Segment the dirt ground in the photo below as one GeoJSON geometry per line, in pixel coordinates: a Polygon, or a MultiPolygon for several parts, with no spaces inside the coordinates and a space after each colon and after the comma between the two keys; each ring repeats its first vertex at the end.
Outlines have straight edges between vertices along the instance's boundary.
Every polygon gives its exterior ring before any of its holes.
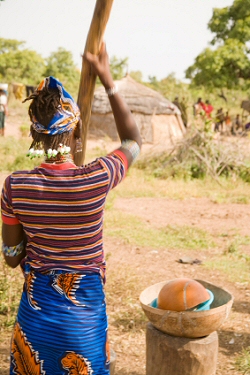
{"type": "MultiPolygon", "coordinates": [[[[230,292],[234,297],[234,304],[229,318],[218,331],[219,337],[219,348],[218,365],[216,375],[232,374],[239,375],[234,366],[235,356],[244,348],[250,345],[250,292],[247,284],[239,282],[235,283],[229,282],[223,274],[216,270],[207,270],[201,265],[180,264],[176,261],[184,256],[187,252],[166,249],[163,254],[152,249],[135,248],[122,243],[121,247],[113,240],[106,238],[106,249],[113,254],[108,261],[109,268],[114,268],[117,262],[126,264],[129,258],[133,260],[132,268],[136,270],[137,278],[145,280],[145,287],[164,280],[170,280],[174,278],[183,277],[205,280],[230,292]]],[[[249,206],[243,205],[216,205],[206,199],[197,199],[187,200],[183,202],[166,199],[144,198],[126,199],[118,198],[114,206],[126,212],[145,218],[158,228],[168,224],[175,225],[192,225],[209,230],[214,233],[221,233],[226,230],[238,228],[242,234],[249,234],[246,220],[249,216],[249,206]]],[[[188,251],[188,256],[194,259],[198,258],[203,261],[214,255],[216,251],[221,252],[220,248],[212,251],[188,251]]],[[[118,359],[125,369],[127,357],[123,354],[118,359]]],[[[133,374],[145,374],[142,370],[137,369],[133,374]]],[[[122,339],[118,336],[116,340],[120,343],[122,339]]],[[[143,340],[141,344],[145,351],[145,344],[143,340]]],[[[129,374],[123,370],[119,374],[129,374]]],[[[244,250],[250,252],[250,246],[244,250]]],[[[142,292],[138,290],[138,295],[142,292]]]]}
{"type": "MultiPolygon", "coordinates": [[[[250,298],[249,285],[243,282],[231,283],[225,275],[217,270],[210,270],[200,265],[181,264],[176,261],[187,253],[180,250],[166,249],[161,252],[151,248],[136,247],[128,243],[109,237],[105,235],[105,251],[108,255],[107,264],[108,269],[107,276],[107,302],[110,328],[109,333],[112,348],[115,350],[117,357],[115,374],[120,375],[145,375],[145,340],[146,322],[137,325],[137,320],[123,314],[123,318],[119,320],[119,298],[122,304],[123,295],[112,295],[114,282],[123,284],[121,290],[134,287],[135,293],[138,297],[137,301],[131,300],[137,310],[139,305],[139,296],[144,288],[158,282],[179,277],[186,277],[200,279],[210,282],[229,291],[234,297],[233,307],[229,317],[218,331],[219,337],[219,348],[217,370],[216,375],[241,375],[234,367],[235,358],[242,349],[250,346],[250,298]],[[131,269],[131,278],[126,285],[126,276],[123,269],[131,269]],[[134,282],[132,286],[131,281],[134,276],[134,282]],[[114,298],[118,299],[113,305],[114,298]]],[[[203,229],[214,235],[236,230],[239,235],[250,235],[249,225],[250,221],[250,206],[245,204],[216,204],[205,198],[193,198],[180,201],[167,198],[117,198],[113,206],[122,212],[131,214],[143,219],[153,227],[158,228],[168,225],[188,225],[203,229]]],[[[221,251],[223,247],[223,242],[220,248],[206,251],[188,251],[188,256],[199,259],[203,262],[221,251]]],[[[10,334],[7,335],[0,347],[0,356],[3,360],[4,365],[0,371],[0,375],[7,375],[8,351],[8,345],[10,334]]],[[[5,134],[18,136],[16,124],[12,124],[10,119],[5,134]]],[[[243,250],[250,254],[250,245],[243,250]]],[[[94,146],[96,142],[92,141],[88,144],[94,146]]]]}

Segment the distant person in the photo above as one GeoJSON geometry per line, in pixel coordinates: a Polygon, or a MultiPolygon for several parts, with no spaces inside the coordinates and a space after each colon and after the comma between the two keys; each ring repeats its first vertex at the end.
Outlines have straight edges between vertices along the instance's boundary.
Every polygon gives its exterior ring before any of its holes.
{"type": "Polygon", "coordinates": [[[242,127],[242,122],[240,118],[240,116],[238,113],[233,121],[232,128],[232,133],[233,135],[237,135],[237,134],[242,127]]]}
{"type": "Polygon", "coordinates": [[[214,131],[221,132],[223,130],[224,116],[223,108],[220,108],[217,110],[216,117],[215,127],[214,131]]]}
{"type": "Polygon", "coordinates": [[[214,108],[211,104],[209,100],[206,100],[205,104],[203,108],[206,114],[207,119],[211,119],[211,117],[212,119],[211,114],[214,109],[214,108]]]}
{"type": "Polygon", "coordinates": [[[5,118],[8,114],[7,97],[6,92],[2,89],[0,89],[0,135],[3,136],[4,136],[5,124],[5,118]]]}
{"type": "Polygon", "coordinates": [[[176,105],[176,107],[180,110],[182,119],[185,127],[187,126],[187,118],[186,107],[184,101],[180,102],[179,103],[179,98],[177,97],[176,96],[173,102],[174,105],[176,105]]]}
{"type": "Polygon", "coordinates": [[[178,96],[176,97],[175,98],[173,102],[173,103],[181,112],[181,108],[178,96]]]}
{"type": "Polygon", "coordinates": [[[249,131],[250,133],[250,117],[248,116],[247,115],[245,126],[244,124],[243,130],[248,133],[249,131]]]}
{"type": "Polygon", "coordinates": [[[183,122],[185,127],[187,127],[188,123],[187,106],[186,101],[184,97],[183,97],[181,102],[180,103],[182,118],[183,122]]]}
{"type": "Polygon", "coordinates": [[[245,126],[245,130],[246,132],[250,132],[250,122],[248,122],[245,126]]]}
{"type": "Polygon", "coordinates": [[[194,117],[200,116],[198,115],[204,116],[204,101],[203,103],[202,98],[198,98],[197,102],[193,105],[193,111],[194,117]]]}
{"type": "Polygon", "coordinates": [[[224,121],[225,121],[226,130],[226,134],[229,135],[232,133],[232,124],[231,115],[230,117],[228,110],[225,115],[224,121]]]}

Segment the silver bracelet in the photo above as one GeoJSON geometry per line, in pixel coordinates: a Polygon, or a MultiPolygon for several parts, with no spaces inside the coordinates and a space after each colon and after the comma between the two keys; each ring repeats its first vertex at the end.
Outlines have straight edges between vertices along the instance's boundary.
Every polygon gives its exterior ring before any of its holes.
{"type": "Polygon", "coordinates": [[[114,87],[107,89],[105,89],[106,94],[110,97],[110,96],[114,96],[119,90],[118,89],[118,85],[115,85],[114,87]]]}
{"type": "Polygon", "coordinates": [[[133,140],[130,140],[126,139],[121,142],[121,147],[129,151],[131,151],[130,152],[132,156],[132,162],[134,162],[138,157],[140,153],[140,148],[137,142],[133,140]]]}

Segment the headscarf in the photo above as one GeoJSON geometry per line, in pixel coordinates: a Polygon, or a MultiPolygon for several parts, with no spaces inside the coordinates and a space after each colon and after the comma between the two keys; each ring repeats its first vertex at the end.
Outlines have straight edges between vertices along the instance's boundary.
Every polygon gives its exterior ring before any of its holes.
{"type": "Polygon", "coordinates": [[[60,100],[60,104],[57,111],[47,127],[39,123],[34,115],[31,120],[32,122],[32,126],[36,132],[49,135],[54,135],[72,131],[74,129],[80,118],[80,111],[76,103],[69,93],[65,90],[61,82],[54,78],[55,77],[50,76],[42,80],[35,91],[42,91],[44,87],[52,88],[56,88],[59,90],[60,100]]]}

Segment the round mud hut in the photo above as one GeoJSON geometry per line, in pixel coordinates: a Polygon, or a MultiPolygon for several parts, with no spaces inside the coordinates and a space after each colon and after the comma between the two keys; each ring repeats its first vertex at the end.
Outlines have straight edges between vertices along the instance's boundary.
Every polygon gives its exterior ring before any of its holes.
{"type": "MultiPolygon", "coordinates": [[[[142,139],[144,143],[159,144],[174,144],[177,140],[182,138],[185,132],[185,128],[181,116],[180,110],[172,103],[159,93],[139,83],[128,75],[120,80],[115,82],[118,86],[119,92],[125,99],[130,109],[133,114],[141,134],[142,139]]],[[[118,140],[118,136],[113,116],[108,98],[103,87],[99,87],[95,90],[89,129],[89,133],[94,136],[101,137],[107,136],[115,141],[118,140]]]]}

